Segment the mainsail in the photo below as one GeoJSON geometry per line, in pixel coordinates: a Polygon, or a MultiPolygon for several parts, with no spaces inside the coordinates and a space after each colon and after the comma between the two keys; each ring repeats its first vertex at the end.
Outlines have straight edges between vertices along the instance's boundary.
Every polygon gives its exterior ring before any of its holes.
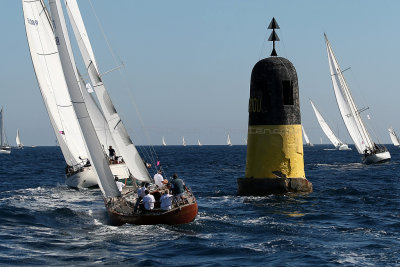
{"type": "Polygon", "coordinates": [[[22,142],[21,142],[19,133],[19,129],[17,129],[16,138],[16,143],[17,147],[22,148],[23,146],[22,142]]]}
{"type": "Polygon", "coordinates": [[[393,128],[391,127],[388,129],[391,140],[394,146],[400,146],[400,141],[395,132],[393,128]]]}
{"type": "Polygon", "coordinates": [[[165,141],[164,135],[162,138],[162,145],[165,146],[167,145],[165,141]]]}
{"type": "Polygon", "coordinates": [[[302,125],[302,128],[303,136],[307,146],[313,146],[313,145],[310,141],[307,134],[306,133],[304,128],[302,125]]]}
{"type": "Polygon", "coordinates": [[[227,144],[228,146],[232,146],[231,140],[229,135],[228,133],[227,140],[227,144]]]}
{"type": "Polygon", "coordinates": [[[150,177],[141,157],[140,156],[127,132],[123,123],[113,104],[101,78],[88,35],[76,0],[64,0],[72,28],[80,51],[91,81],[93,87],[98,99],[109,128],[117,147],[132,175],[135,179],[150,182],[150,177]]]}
{"type": "Polygon", "coordinates": [[[0,147],[8,146],[8,144],[6,136],[4,127],[3,112],[3,108],[1,108],[0,113],[0,147]]]}
{"type": "Polygon", "coordinates": [[[72,165],[80,164],[82,160],[88,157],[84,142],[67,87],[54,35],[50,17],[43,1],[39,0],[36,1],[22,0],[27,38],[33,65],[39,85],[40,90],[55,134],[67,164],[72,165]]]}
{"type": "Polygon", "coordinates": [[[62,67],[65,77],[68,91],[70,95],[83,136],[87,148],[91,163],[94,168],[100,189],[105,197],[113,197],[121,195],[117,187],[106,157],[103,149],[97,136],[96,131],[93,125],[82,94],[82,86],[80,77],[78,74],[71,48],[68,34],[60,0],[49,0],[52,18],[54,23],[55,39],[57,44],[62,67]]]}
{"type": "Polygon", "coordinates": [[[322,129],[328,138],[335,147],[338,148],[342,145],[343,145],[343,143],[333,132],[320,113],[312,101],[310,100],[312,106],[318,121],[322,129]]]}
{"type": "Polygon", "coordinates": [[[182,145],[185,146],[186,146],[186,142],[183,136],[182,139],[182,145]]]}
{"type": "Polygon", "coordinates": [[[375,151],[375,145],[370,136],[364,124],[359,111],[350,92],[346,81],[341,70],[327,37],[324,33],[326,43],[331,77],[336,98],[341,115],[348,131],[359,153],[362,154],[366,151],[375,151]]]}

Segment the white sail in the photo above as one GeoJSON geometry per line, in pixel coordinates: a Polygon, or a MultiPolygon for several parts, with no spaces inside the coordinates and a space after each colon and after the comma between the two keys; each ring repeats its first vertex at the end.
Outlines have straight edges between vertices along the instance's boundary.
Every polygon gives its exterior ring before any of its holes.
{"type": "Polygon", "coordinates": [[[202,146],[202,145],[199,139],[198,140],[198,146],[202,146]]]}
{"type": "Polygon", "coordinates": [[[227,144],[228,146],[232,146],[231,140],[229,135],[228,133],[227,140],[227,144]]]}
{"type": "Polygon", "coordinates": [[[307,134],[306,133],[304,128],[302,125],[302,128],[303,136],[307,146],[313,146],[313,145],[310,141],[307,134]]]}
{"type": "Polygon", "coordinates": [[[19,129],[17,129],[16,139],[16,143],[17,147],[22,148],[23,146],[22,142],[21,142],[19,133],[19,129]]]}
{"type": "MultiPolygon", "coordinates": [[[[333,132],[320,113],[312,101],[310,100],[312,106],[318,121],[323,131],[328,138],[335,147],[338,148],[342,145],[343,145],[343,143],[333,132]]],[[[321,140],[322,142],[322,137],[321,140]]]]}
{"type": "Polygon", "coordinates": [[[117,147],[132,175],[135,179],[143,181],[150,182],[150,176],[140,156],[127,132],[123,123],[113,104],[100,76],[88,35],[79,10],[76,0],[64,0],[72,28],[80,51],[91,81],[93,87],[98,99],[109,128],[117,147]]]}
{"type": "Polygon", "coordinates": [[[82,90],[87,90],[81,88],[83,85],[77,71],[71,48],[61,4],[60,0],[49,0],[53,22],[54,22],[55,38],[57,44],[62,67],[66,80],[67,86],[79,124],[87,148],[91,163],[95,171],[99,186],[105,197],[113,197],[121,195],[114,180],[114,177],[108,164],[108,160],[97,136],[96,131],[93,125],[82,94],[82,90]]]}
{"type": "Polygon", "coordinates": [[[165,141],[164,135],[162,138],[162,145],[165,146],[167,145],[165,141]]]}
{"type": "Polygon", "coordinates": [[[88,158],[87,153],[75,112],[71,102],[62,68],[54,35],[48,12],[42,0],[33,1],[23,0],[23,8],[27,38],[33,64],[41,93],[59,144],[67,164],[74,165],[81,163],[81,158],[88,158]]]}
{"type": "Polygon", "coordinates": [[[9,146],[7,140],[6,133],[5,135],[4,123],[3,112],[3,108],[1,108],[0,115],[0,146],[3,147],[7,147],[9,146]]]}
{"type": "Polygon", "coordinates": [[[399,139],[396,134],[393,128],[391,127],[388,129],[391,140],[394,146],[400,146],[400,142],[399,139]]]}
{"type": "Polygon", "coordinates": [[[185,146],[186,146],[186,142],[183,136],[182,139],[182,145],[185,146]]]}

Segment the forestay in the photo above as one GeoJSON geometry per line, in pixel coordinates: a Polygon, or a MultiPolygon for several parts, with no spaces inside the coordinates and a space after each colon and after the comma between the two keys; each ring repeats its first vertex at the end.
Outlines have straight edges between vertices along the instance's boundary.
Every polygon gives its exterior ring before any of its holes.
{"type": "Polygon", "coordinates": [[[59,144],[67,164],[74,165],[82,162],[80,158],[86,158],[88,157],[78,122],[71,102],[63,72],[48,12],[42,0],[31,1],[26,1],[22,0],[25,25],[29,47],[33,65],[44,102],[59,144]]]}
{"type": "Polygon", "coordinates": [[[326,35],[324,34],[326,43],[331,77],[336,98],[340,112],[342,116],[344,122],[349,133],[354,142],[357,149],[360,154],[363,154],[366,149],[370,151],[375,151],[374,144],[366,129],[352,96],[348,88],[347,83],[345,79],[329,42],[326,35]]]}
{"type": "Polygon", "coordinates": [[[335,147],[340,147],[343,143],[343,142],[339,140],[333,132],[320,113],[311,100],[310,101],[312,106],[318,121],[323,131],[331,142],[335,147]]]}
{"type": "Polygon", "coordinates": [[[123,158],[133,177],[138,180],[150,182],[150,177],[143,161],[140,156],[127,132],[123,123],[112,102],[100,76],[88,35],[79,10],[76,0],[64,0],[68,14],[79,48],[90,78],[109,128],[119,151],[123,158]]]}
{"type": "Polygon", "coordinates": [[[121,195],[114,180],[114,177],[108,164],[108,160],[105,155],[98,138],[84,101],[81,88],[83,85],[77,71],[68,35],[65,21],[60,0],[50,0],[49,2],[51,10],[51,13],[55,27],[55,38],[57,41],[58,49],[68,88],[80,127],[81,128],[85,143],[89,152],[89,156],[97,178],[99,186],[105,197],[113,197],[121,195]]]}

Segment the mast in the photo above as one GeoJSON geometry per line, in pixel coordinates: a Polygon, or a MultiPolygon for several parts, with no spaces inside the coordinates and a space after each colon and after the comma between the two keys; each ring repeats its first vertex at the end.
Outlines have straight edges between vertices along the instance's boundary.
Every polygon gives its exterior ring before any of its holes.
{"type": "Polygon", "coordinates": [[[67,88],[69,92],[83,136],[89,154],[90,160],[97,177],[99,186],[102,192],[105,197],[115,197],[121,195],[117,187],[106,157],[102,148],[84,101],[81,88],[82,84],[77,71],[71,48],[61,4],[60,0],[49,0],[52,16],[55,27],[55,36],[57,41],[58,49],[67,84],[67,88]]]}
{"type": "Polygon", "coordinates": [[[77,41],[80,52],[88,72],[91,82],[100,104],[102,110],[107,122],[108,126],[120,153],[133,177],[138,180],[149,182],[151,181],[150,176],[137,150],[128,134],[128,133],[109,95],[101,78],[88,35],[76,0],[64,0],[69,18],[71,23],[74,34],[77,41]]]}

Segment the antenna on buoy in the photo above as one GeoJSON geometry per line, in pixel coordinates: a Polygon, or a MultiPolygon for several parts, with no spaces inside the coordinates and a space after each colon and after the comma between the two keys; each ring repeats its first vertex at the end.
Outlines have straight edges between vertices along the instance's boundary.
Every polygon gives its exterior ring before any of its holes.
{"type": "Polygon", "coordinates": [[[280,28],[274,17],[273,18],[270,23],[268,27],[268,29],[272,29],[272,32],[268,40],[273,42],[273,49],[270,56],[277,56],[277,54],[275,48],[275,41],[280,41],[279,37],[278,36],[275,31],[275,29],[280,29],[280,28]]]}

